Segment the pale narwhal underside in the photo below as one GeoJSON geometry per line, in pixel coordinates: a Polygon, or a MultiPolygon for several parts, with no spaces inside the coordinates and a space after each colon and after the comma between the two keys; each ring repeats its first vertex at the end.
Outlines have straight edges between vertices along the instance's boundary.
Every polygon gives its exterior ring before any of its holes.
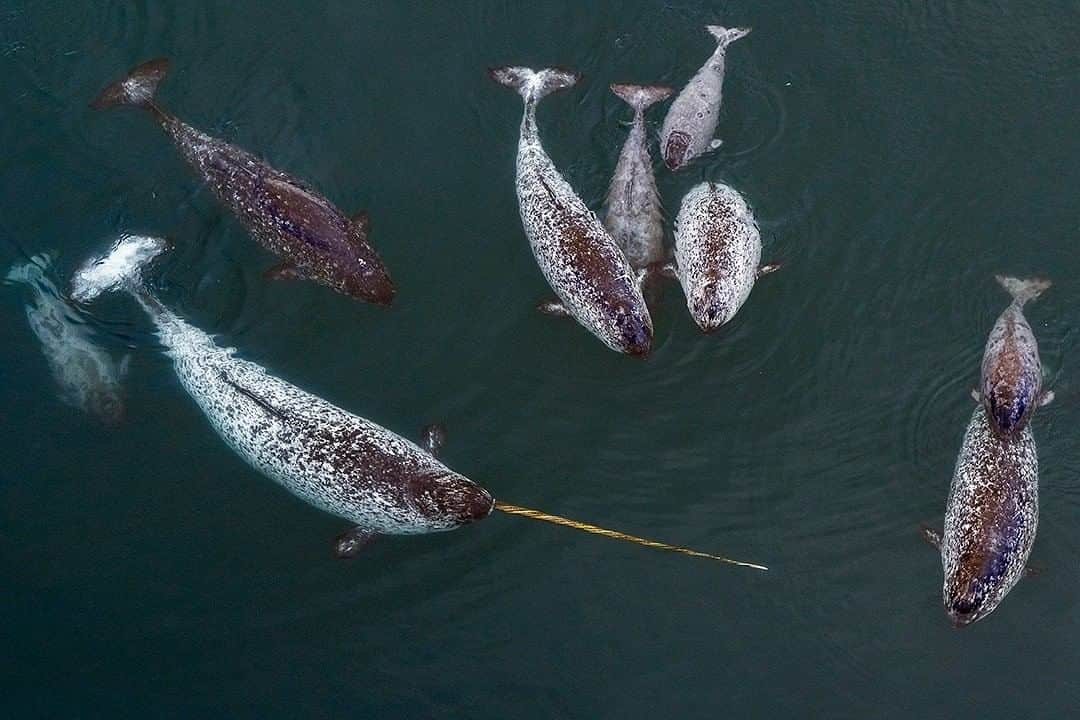
{"type": "Polygon", "coordinates": [[[377,304],[390,305],[396,292],[386,267],[368,240],[368,214],[361,212],[351,218],[344,216],[330,201],[299,180],[277,170],[250,153],[191,127],[163,109],[156,101],[155,94],[168,69],[168,60],[160,57],[133,68],[125,78],[106,87],[90,105],[95,108],[125,105],[140,107],[150,111],[184,158],[222,203],[231,210],[254,238],[269,251],[283,259],[283,263],[267,271],[269,278],[309,278],[343,294],[377,304]]]}
{"type": "Polygon", "coordinates": [[[712,332],[731,320],[749,296],[758,276],[776,270],[776,265],[760,266],[762,248],[758,226],[751,210],[741,195],[731,187],[720,183],[704,182],[692,188],[683,199],[675,224],[675,262],[673,270],[683,288],[690,314],[702,331],[712,332]]]}
{"type": "Polygon", "coordinates": [[[118,425],[124,419],[125,405],[122,382],[127,370],[128,356],[117,363],[106,349],[98,343],[90,329],[78,316],[46,274],[53,262],[47,254],[39,254],[24,263],[13,266],[5,279],[27,285],[33,293],[33,301],[26,306],[27,319],[32,331],[39,341],[51,373],[59,390],[59,399],[110,426],[118,425]]]}
{"type": "Polygon", "coordinates": [[[1025,426],[1012,437],[1003,438],[994,429],[983,408],[977,406],[970,420],[956,464],[947,502],[943,534],[928,533],[932,541],[939,546],[944,574],[943,601],[945,611],[953,624],[959,627],[978,621],[993,612],[1025,573],[1027,561],[1035,539],[1038,520],[1038,462],[1036,445],[1030,426],[1025,426]]]}
{"type": "Polygon", "coordinates": [[[72,298],[84,303],[106,290],[122,289],[130,292],[152,319],[184,389],[194,399],[219,435],[249,464],[307,502],[357,526],[338,540],[338,555],[351,555],[376,534],[415,534],[449,530],[485,517],[495,508],[491,495],[477,484],[446,467],[429,452],[377,424],[342,409],[268,373],[261,365],[235,357],[235,349],[218,347],[210,337],[162,305],[143,283],[141,268],[168,247],[164,240],[139,236],[123,236],[106,256],[88,262],[73,278],[72,298]]]}
{"type": "Polygon", "coordinates": [[[1023,311],[1024,304],[1035,299],[1052,284],[1049,280],[1035,278],[1023,280],[1011,277],[997,276],[997,280],[1014,299],[998,318],[990,333],[985,347],[981,370],[979,397],[996,432],[1004,436],[1013,436],[1027,425],[1037,406],[1050,402],[1053,396],[1052,392],[1042,393],[1042,370],[1037,341],[1023,311]]]}
{"type": "Polygon", "coordinates": [[[717,39],[717,46],[712,55],[691,79],[673,102],[669,109],[660,132],[660,145],[663,158],[669,169],[676,170],[685,166],[695,158],[721,144],[715,138],[722,98],[726,53],[728,45],[750,33],[750,28],[727,28],[720,26],[707,26],[707,31],[717,39]]]}
{"type": "Polygon", "coordinates": [[[669,96],[673,90],[667,86],[612,84],[611,91],[635,111],[630,131],[620,153],[604,204],[604,224],[634,269],[642,269],[664,260],[663,240],[664,236],[662,207],[655,180],[652,159],[649,152],[644,113],[651,106],[669,96]]]}
{"type": "Polygon", "coordinates": [[[542,146],[536,123],[536,104],[550,92],[575,85],[578,75],[559,69],[534,70],[522,67],[503,67],[490,70],[491,77],[501,84],[516,90],[524,100],[524,112],[520,130],[516,169],[516,187],[523,227],[541,271],[561,303],[561,308],[613,350],[642,357],[650,351],[653,332],[652,322],[637,276],[613,238],[558,171],[542,146]]]}

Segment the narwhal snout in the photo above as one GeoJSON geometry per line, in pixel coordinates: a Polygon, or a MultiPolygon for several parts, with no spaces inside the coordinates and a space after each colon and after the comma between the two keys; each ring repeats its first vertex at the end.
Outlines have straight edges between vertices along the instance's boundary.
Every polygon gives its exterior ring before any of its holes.
{"type": "Polygon", "coordinates": [[[490,515],[494,508],[494,499],[485,489],[464,477],[454,474],[434,479],[419,491],[416,498],[417,504],[430,519],[454,527],[480,520],[490,515]]]}

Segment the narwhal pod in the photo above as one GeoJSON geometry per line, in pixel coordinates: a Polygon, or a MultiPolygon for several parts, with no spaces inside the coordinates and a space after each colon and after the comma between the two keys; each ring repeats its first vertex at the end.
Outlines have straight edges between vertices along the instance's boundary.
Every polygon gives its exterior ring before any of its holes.
{"type": "Polygon", "coordinates": [[[488,71],[495,81],[518,92],[525,105],[520,129],[516,168],[516,187],[522,224],[538,265],[559,301],[544,305],[545,312],[572,316],[612,350],[642,357],[650,352],[653,334],[652,320],[641,291],[639,279],[623,252],[593,212],[588,208],[558,171],[542,145],[536,122],[536,109],[540,100],[556,90],[574,86],[579,76],[568,71],[552,68],[537,71],[523,67],[501,67],[488,71]]]}
{"type": "Polygon", "coordinates": [[[964,626],[985,617],[996,609],[1006,595],[1025,573],[1026,565],[1035,539],[1038,520],[1038,460],[1035,442],[1030,426],[1025,426],[1012,437],[1004,438],[996,432],[983,408],[979,407],[972,414],[956,464],[947,502],[943,533],[926,530],[927,538],[939,548],[944,572],[943,601],[946,613],[955,626],[964,626]]]}
{"type": "Polygon", "coordinates": [[[704,182],[691,189],[683,199],[675,224],[675,263],[673,271],[682,286],[692,318],[704,332],[712,332],[731,320],[747,299],[758,276],[777,270],[778,264],[760,266],[762,248],[759,230],[751,209],[737,191],[723,183],[704,182]]]}
{"type": "Polygon", "coordinates": [[[356,525],[338,540],[338,553],[347,557],[377,534],[415,534],[449,530],[488,516],[495,506],[491,495],[477,484],[446,467],[429,452],[369,420],[359,417],[272,375],[259,365],[236,357],[234,349],[218,347],[210,337],[165,307],[143,283],[141,268],[167,248],[165,240],[139,236],[123,236],[108,254],[85,264],[72,279],[72,298],[85,303],[105,290],[122,289],[131,294],[151,318],[183,387],[198,405],[219,435],[249,464],[309,503],[356,525]]]}
{"type": "Polygon", "coordinates": [[[346,295],[377,304],[390,305],[396,291],[385,266],[368,240],[368,219],[365,211],[349,218],[318,192],[295,178],[277,170],[250,153],[191,127],[161,107],[155,97],[159,84],[164,78],[169,66],[168,60],[160,57],[133,68],[125,78],[106,87],[91,104],[95,109],[125,104],[149,110],[182,156],[222,203],[233,212],[253,237],[269,251],[284,261],[266,272],[272,278],[308,278],[346,295]]]}
{"type": "Polygon", "coordinates": [[[1053,398],[1052,391],[1042,392],[1042,370],[1037,341],[1031,328],[1023,313],[1025,303],[1036,298],[1051,285],[1051,281],[1037,278],[1025,279],[997,276],[997,280],[1014,299],[998,318],[989,335],[983,357],[978,398],[982,403],[995,430],[1005,436],[1014,435],[1026,426],[1037,406],[1050,402],[1053,398]]]}

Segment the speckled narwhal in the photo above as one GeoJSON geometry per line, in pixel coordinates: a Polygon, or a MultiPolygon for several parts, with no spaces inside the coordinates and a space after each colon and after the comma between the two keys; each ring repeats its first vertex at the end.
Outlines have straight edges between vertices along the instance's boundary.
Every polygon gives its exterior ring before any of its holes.
{"type": "Polygon", "coordinates": [[[672,170],[680,169],[703,153],[720,145],[721,141],[714,138],[717,126],[722,97],[727,45],[751,33],[749,28],[727,28],[720,26],[707,26],[707,31],[717,39],[717,46],[712,55],[691,79],[669,108],[660,133],[660,147],[665,164],[672,170]]]}
{"type": "Polygon", "coordinates": [[[778,264],[760,265],[762,249],[759,230],[751,210],[741,195],[731,187],[720,183],[704,182],[692,188],[683,199],[675,224],[675,263],[669,270],[675,274],[683,288],[690,314],[703,332],[711,332],[731,320],[748,297],[758,277],[778,269],[778,264]]]}
{"type": "Polygon", "coordinates": [[[62,402],[77,408],[110,426],[118,424],[123,420],[125,406],[122,381],[127,371],[129,356],[125,356],[119,363],[95,339],[87,324],[79,318],[75,311],[46,274],[53,262],[48,254],[38,254],[27,261],[13,266],[5,279],[27,285],[33,293],[33,301],[26,306],[26,314],[31,330],[41,343],[42,351],[59,390],[59,397],[62,402]]]}
{"type": "Polygon", "coordinates": [[[649,148],[644,117],[646,109],[669,96],[673,90],[667,86],[646,85],[612,84],[610,90],[634,110],[634,116],[630,131],[620,153],[604,204],[604,224],[634,269],[645,268],[664,259],[663,239],[664,235],[662,206],[657,190],[649,148]]]}
{"type": "Polygon", "coordinates": [[[107,289],[126,289],[148,313],[186,391],[194,399],[219,435],[249,464],[309,503],[356,525],[337,540],[338,555],[349,556],[378,534],[414,534],[450,530],[486,517],[495,506],[491,495],[476,483],[444,466],[430,452],[370,421],[350,413],[268,373],[261,365],[235,357],[235,349],[218,347],[210,336],[186,322],[159,302],[143,282],[141,268],[168,247],[164,240],[141,236],[123,236],[106,256],[88,262],[72,279],[72,298],[86,303],[107,289]]]}
{"type": "Polygon", "coordinates": [[[347,218],[327,199],[299,180],[277,170],[250,153],[191,127],[163,109],[156,101],[155,94],[169,67],[168,59],[158,58],[133,68],[125,78],[106,87],[90,105],[98,109],[118,105],[135,106],[149,110],[183,157],[207,184],[217,198],[234,213],[249,232],[263,247],[284,261],[266,272],[268,278],[305,278],[313,280],[346,295],[377,304],[390,305],[396,292],[387,269],[368,240],[368,219],[365,211],[347,218]]]}
{"type": "Polygon", "coordinates": [[[1026,426],[1037,406],[1049,403],[1053,398],[1053,391],[1042,392],[1042,371],[1037,342],[1033,332],[1023,313],[1024,304],[1036,298],[1052,284],[1049,280],[1034,278],[1025,280],[998,275],[996,279],[1014,299],[998,318],[989,335],[985,349],[981,369],[980,389],[975,398],[981,401],[995,431],[1005,436],[1015,435],[1026,426]]]}
{"type": "Polygon", "coordinates": [[[944,572],[943,599],[945,612],[955,626],[965,626],[990,614],[1025,573],[1026,565],[1036,534],[1038,519],[1038,462],[1036,446],[1030,425],[1026,425],[1010,437],[1002,437],[993,427],[986,412],[978,406],[971,417],[956,464],[947,502],[943,533],[923,528],[926,539],[939,548],[944,572]]]}
{"type": "Polygon", "coordinates": [[[575,85],[578,75],[561,69],[534,70],[522,67],[503,67],[490,70],[491,77],[501,84],[517,90],[525,102],[517,156],[516,186],[522,223],[538,264],[560,302],[544,304],[541,309],[553,314],[569,314],[613,350],[631,355],[644,356],[650,351],[653,332],[652,321],[641,291],[639,278],[612,237],[558,171],[542,146],[536,123],[536,108],[539,101],[551,92],[575,85]]]}

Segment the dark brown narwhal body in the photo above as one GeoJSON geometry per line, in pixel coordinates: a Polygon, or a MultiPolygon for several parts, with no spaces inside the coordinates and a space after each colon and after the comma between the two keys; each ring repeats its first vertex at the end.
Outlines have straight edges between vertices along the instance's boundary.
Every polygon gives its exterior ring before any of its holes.
{"type": "Polygon", "coordinates": [[[155,93],[168,68],[168,59],[153,60],[133,68],[125,78],[106,87],[90,105],[98,109],[118,105],[132,105],[150,110],[184,158],[207,183],[218,199],[230,209],[257,241],[285,261],[267,272],[273,278],[308,278],[344,294],[386,306],[392,302],[395,290],[385,266],[367,239],[368,227],[366,212],[348,219],[328,200],[300,181],[275,169],[250,153],[199,131],[162,109],[155,101],[155,93]]]}

